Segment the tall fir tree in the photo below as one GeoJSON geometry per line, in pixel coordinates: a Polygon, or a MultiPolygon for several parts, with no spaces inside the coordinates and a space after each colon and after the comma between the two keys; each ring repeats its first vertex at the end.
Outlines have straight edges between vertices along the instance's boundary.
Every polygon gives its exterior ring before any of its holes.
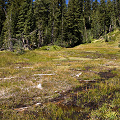
{"type": "Polygon", "coordinates": [[[33,45],[33,44],[37,46],[35,47],[40,47],[44,45],[53,44],[70,47],[83,43],[90,42],[91,37],[95,38],[99,38],[101,35],[105,35],[120,26],[120,0],[100,0],[100,4],[97,0],[69,0],[69,4],[67,6],[65,0],[37,0],[33,2],[33,0],[0,0],[0,48],[3,44],[12,51],[17,42],[20,46],[20,42],[25,48],[26,44],[29,47],[33,45]]]}
{"type": "Polygon", "coordinates": [[[83,10],[83,1],[79,0],[70,0],[68,5],[67,18],[66,16],[67,22],[67,27],[66,25],[67,29],[67,36],[69,37],[65,38],[68,40],[66,40],[70,46],[76,46],[74,45],[78,44],[82,43],[82,36],[81,32],[82,28],[81,26],[83,23],[82,19],[81,21],[81,17],[83,10]]]}
{"type": "Polygon", "coordinates": [[[50,42],[46,41],[46,37],[47,39],[49,35],[49,30],[50,32],[48,24],[49,18],[49,14],[50,14],[49,10],[49,6],[50,4],[49,0],[40,0],[42,1],[36,0],[35,5],[35,11],[36,25],[37,28],[36,28],[38,32],[38,47],[41,47],[44,43],[48,43],[50,42]]]}
{"type": "Polygon", "coordinates": [[[102,35],[102,31],[100,30],[102,30],[100,20],[101,20],[100,17],[100,12],[97,8],[97,10],[93,11],[92,16],[92,20],[91,27],[92,37],[96,39],[97,37],[97,39],[102,35]]]}
{"type": "MultiPolygon", "coordinates": [[[[32,5],[32,2],[31,4],[27,13],[27,14],[24,24],[25,24],[24,29],[24,36],[27,41],[28,41],[28,45],[31,45],[34,44],[34,40],[31,39],[31,38],[33,34],[32,34],[34,30],[35,26],[35,20],[34,13],[32,5]]],[[[29,47],[31,46],[27,46],[29,47]]]]}
{"type": "Polygon", "coordinates": [[[102,33],[101,32],[100,18],[99,4],[97,0],[95,0],[92,4],[92,18],[91,27],[92,37],[95,38],[99,38],[102,33]]]}
{"type": "Polygon", "coordinates": [[[16,36],[18,40],[19,45],[24,46],[25,48],[25,44],[26,44],[28,48],[30,44],[30,40],[28,36],[30,31],[31,33],[32,29],[31,31],[32,22],[34,21],[30,20],[33,18],[30,18],[32,14],[31,8],[32,2],[31,0],[23,0],[23,2],[21,2],[21,4],[19,8],[19,12],[17,26],[17,32],[16,36]]]}
{"type": "Polygon", "coordinates": [[[106,22],[108,32],[111,32],[114,28],[115,25],[116,27],[116,21],[114,7],[113,2],[110,0],[108,0],[107,3],[107,9],[106,22]]]}
{"type": "Polygon", "coordinates": [[[2,47],[3,41],[3,36],[4,32],[3,31],[3,24],[5,20],[5,10],[4,12],[5,6],[5,0],[0,0],[0,47],[2,47]]]}
{"type": "Polygon", "coordinates": [[[14,30],[16,23],[17,19],[16,21],[17,12],[18,10],[16,6],[17,0],[13,1],[9,0],[10,1],[5,1],[5,6],[4,10],[6,18],[6,20],[5,20],[3,29],[4,31],[4,44],[7,49],[8,47],[10,51],[13,51],[13,40],[15,33],[15,28],[14,30]]]}
{"type": "Polygon", "coordinates": [[[59,0],[51,0],[50,3],[50,8],[49,6],[50,12],[50,18],[49,23],[51,30],[51,44],[54,44],[56,42],[57,38],[56,39],[58,28],[57,27],[58,21],[59,23],[58,19],[60,11],[58,8],[59,4],[59,0]]]}
{"type": "Polygon", "coordinates": [[[91,22],[91,1],[90,0],[87,0],[83,1],[83,11],[82,15],[83,19],[82,17],[83,21],[83,33],[82,31],[83,39],[83,43],[90,42],[90,36],[91,22]]]}
{"type": "Polygon", "coordinates": [[[100,0],[100,4],[99,8],[100,12],[100,18],[101,28],[101,32],[105,34],[106,34],[106,20],[105,22],[106,18],[106,9],[107,9],[105,0],[100,0]]]}
{"type": "Polygon", "coordinates": [[[56,38],[57,36],[56,43],[57,45],[61,45],[61,47],[64,43],[64,41],[65,37],[64,39],[65,31],[65,16],[67,9],[66,3],[65,0],[58,0],[58,6],[57,4],[58,10],[57,23],[56,28],[57,26],[57,34],[56,38]]]}

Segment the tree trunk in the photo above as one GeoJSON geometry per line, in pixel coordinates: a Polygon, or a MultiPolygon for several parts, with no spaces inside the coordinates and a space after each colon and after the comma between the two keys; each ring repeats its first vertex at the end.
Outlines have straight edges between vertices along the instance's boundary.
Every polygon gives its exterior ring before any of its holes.
{"type": "Polygon", "coordinates": [[[61,40],[61,44],[62,46],[63,36],[63,9],[62,12],[62,29],[61,33],[62,31],[61,36],[62,36],[61,40]]]}
{"type": "Polygon", "coordinates": [[[54,22],[53,20],[52,26],[51,39],[51,43],[53,46],[54,38],[54,22]]]}
{"type": "Polygon", "coordinates": [[[85,17],[83,15],[83,19],[84,29],[84,35],[83,33],[84,37],[84,43],[88,42],[87,41],[87,35],[85,22],[85,17]]]}
{"type": "Polygon", "coordinates": [[[38,47],[41,47],[42,45],[42,34],[40,28],[38,31],[39,36],[38,37],[39,40],[38,47]]]}
{"type": "Polygon", "coordinates": [[[105,24],[105,20],[104,22],[104,34],[106,37],[106,31],[105,24]]]}
{"type": "Polygon", "coordinates": [[[87,37],[86,26],[85,27],[85,42],[89,41],[87,39],[87,37]]]}
{"type": "Polygon", "coordinates": [[[9,46],[9,50],[13,52],[13,46],[11,37],[11,33],[9,29],[9,39],[8,37],[9,41],[9,45],[7,46],[9,46]]]}
{"type": "Polygon", "coordinates": [[[55,12],[54,7],[54,1],[53,4],[53,14],[52,12],[53,16],[52,14],[53,19],[52,20],[52,25],[51,38],[51,43],[53,46],[54,38],[54,21],[55,23],[54,19],[55,21],[54,17],[54,13],[55,15],[54,10],[55,12]]]}
{"type": "Polygon", "coordinates": [[[23,48],[26,49],[26,45],[24,44],[26,44],[23,34],[21,34],[22,44],[23,48]]]}
{"type": "Polygon", "coordinates": [[[109,32],[113,31],[112,30],[111,24],[110,23],[109,32]]]}
{"type": "Polygon", "coordinates": [[[10,17],[8,24],[8,30],[9,34],[8,32],[9,36],[8,38],[9,40],[9,50],[13,52],[13,47],[11,35],[11,23],[12,19],[11,21],[11,14],[10,17]]]}

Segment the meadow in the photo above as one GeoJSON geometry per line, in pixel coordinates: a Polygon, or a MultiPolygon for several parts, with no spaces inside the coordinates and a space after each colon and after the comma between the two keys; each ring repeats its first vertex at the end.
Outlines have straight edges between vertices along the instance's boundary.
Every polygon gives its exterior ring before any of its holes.
{"type": "Polygon", "coordinates": [[[120,49],[118,46],[120,37],[119,30],[110,34],[111,39],[115,39],[114,41],[104,42],[104,38],[97,40],[93,40],[92,43],[77,46],[73,48],[63,48],[56,46],[48,47],[50,46],[43,47],[39,49],[29,51],[25,51],[24,54],[18,54],[14,52],[4,51],[0,51],[0,119],[3,120],[34,120],[32,119],[41,120],[88,120],[120,120],[120,49]]]}

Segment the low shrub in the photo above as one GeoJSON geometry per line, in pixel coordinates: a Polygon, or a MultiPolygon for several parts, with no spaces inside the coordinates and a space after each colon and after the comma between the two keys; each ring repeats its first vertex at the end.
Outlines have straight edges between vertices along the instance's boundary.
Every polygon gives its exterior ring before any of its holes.
{"type": "Polygon", "coordinates": [[[61,50],[61,47],[56,45],[51,45],[53,46],[44,46],[39,49],[42,50],[48,50],[52,51],[57,50],[61,50]]]}

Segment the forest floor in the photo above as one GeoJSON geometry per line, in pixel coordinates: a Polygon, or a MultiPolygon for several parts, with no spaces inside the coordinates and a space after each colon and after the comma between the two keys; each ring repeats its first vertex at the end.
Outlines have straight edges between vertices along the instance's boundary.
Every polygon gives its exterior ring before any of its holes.
{"type": "Polygon", "coordinates": [[[5,120],[11,119],[12,120],[36,119],[45,120],[78,120],[89,119],[100,120],[98,119],[116,120],[120,118],[120,48],[118,47],[120,35],[116,32],[111,34],[112,36],[117,33],[116,41],[106,42],[101,40],[93,41],[92,43],[83,45],[76,46],[75,48],[63,48],[60,50],[43,50],[39,49],[31,51],[25,51],[25,53],[21,55],[9,52],[4,51],[0,52],[0,119],[5,120]]]}

